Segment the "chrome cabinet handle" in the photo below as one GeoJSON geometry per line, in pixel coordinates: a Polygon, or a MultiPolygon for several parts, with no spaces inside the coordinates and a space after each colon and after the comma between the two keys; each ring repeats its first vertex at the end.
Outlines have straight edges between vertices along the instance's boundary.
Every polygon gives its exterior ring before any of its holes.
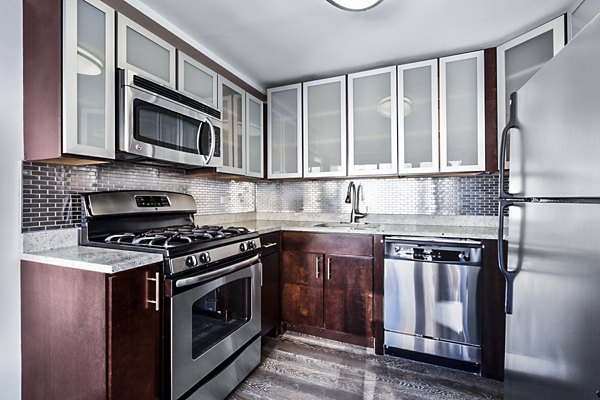
{"type": "Polygon", "coordinates": [[[327,277],[329,281],[331,278],[331,265],[332,261],[331,258],[328,257],[327,262],[327,277]]]}
{"type": "Polygon", "coordinates": [[[320,276],[319,269],[319,258],[321,257],[316,257],[315,260],[315,271],[316,279],[319,279],[319,274],[320,276]]]}
{"type": "Polygon", "coordinates": [[[511,128],[518,128],[516,121],[516,114],[517,92],[510,93],[510,104],[509,119],[502,132],[501,139],[501,144],[499,156],[500,157],[499,174],[499,195],[500,199],[509,199],[515,197],[509,193],[505,189],[506,156],[508,133],[511,128]]]}
{"type": "Polygon", "coordinates": [[[160,293],[160,289],[159,284],[160,286],[160,281],[159,272],[155,272],[155,278],[146,278],[148,282],[149,281],[154,281],[155,283],[155,300],[147,300],[147,302],[155,305],[155,311],[159,311],[160,307],[159,297],[160,293]]]}
{"type": "Polygon", "coordinates": [[[503,245],[504,237],[504,214],[506,209],[517,204],[513,202],[504,200],[500,200],[499,209],[498,239],[497,241],[498,249],[498,262],[499,268],[506,281],[505,294],[505,314],[512,314],[514,277],[516,277],[517,272],[508,270],[508,266],[504,263],[504,249],[503,245]]]}
{"type": "Polygon", "coordinates": [[[269,248],[277,245],[276,241],[275,243],[268,243],[261,246],[264,248],[269,248]]]}

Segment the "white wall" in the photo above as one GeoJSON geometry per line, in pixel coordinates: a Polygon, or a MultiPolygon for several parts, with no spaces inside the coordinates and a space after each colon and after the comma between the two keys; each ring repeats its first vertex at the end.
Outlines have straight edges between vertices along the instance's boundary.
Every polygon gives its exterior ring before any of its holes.
{"type": "Polygon", "coordinates": [[[2,259],[0,266],[0,398],[15,400],[21,399],[20,382],[21,373],[20,330],[20,298],[19,263],[20,247],[21,161],[23,152],[22,97],[22,0],[0,0],[0,7],[0,163],[0,252],[2,259]]]}

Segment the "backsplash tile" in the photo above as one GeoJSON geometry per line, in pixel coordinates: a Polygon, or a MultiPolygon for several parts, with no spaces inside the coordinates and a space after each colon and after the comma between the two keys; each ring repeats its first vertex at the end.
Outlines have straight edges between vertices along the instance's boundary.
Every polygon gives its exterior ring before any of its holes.
{"type": "MultiPolygon", "coordinates": [[[[497,196],[498,176],[485,174],[476,176],[374,179],[353,179],[356,184],[362,184],[364,199],[361,203],[361,212],[367,205],[369,213],[380,214],[464,215],[495,216],[498,212],[497,196]]],[[[343,213],[350,212],[350,205],[344,203],[350,178],[349,180],[257,183],[256,212],[278,212],[343,213]]]]}
{"type": "MultiPolygon", "coordinates": [[[[186,176],[181,170],[124,163],[115,163],[86,166],[70,166],[39,163],[23,162],[23,215],[22,232],[77,227],[81,222],[81,206],[79,194],[83,192],[128,189],[177,191],[191,194],[197,203],[199,215],[264,212],[350,213],[350,205],[344,203],[350,179],[341,180],[277,181],[256,183],[186,176]]],[[[353,179],[357,185],[362,183],[364,198],[361,210],[367,205],[370,214],[407,214],[461,216],[496,216],[498,211],[497,200],[498,175],[483,174],[478,176],[374,179],[353,179]]]]}
{"type": "Polygon", "coordinates": [[[198,214],[238,213],[255,211],[255,183],[185,176],[181,170],[124,163],[101,164],[88,166],[71,166],[37,163],[23,162],[23,215],[22,232],[75,227],[81,223],[81,204],[79,194],[83,192],[132,189],[137,190],[162,190],[188,193],[193,196],[198,206],[198,214]]]}

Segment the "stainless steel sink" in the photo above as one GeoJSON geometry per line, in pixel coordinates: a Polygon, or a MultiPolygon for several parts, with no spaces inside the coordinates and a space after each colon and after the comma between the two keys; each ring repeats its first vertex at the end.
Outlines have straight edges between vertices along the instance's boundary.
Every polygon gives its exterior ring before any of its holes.
{"type": "Polygon", "coordinates": [[[329,222],[325,223],[314,224],[315,227],[336,228],[347,228],[359,230],[364,229],[376,228],[378,226],[368,223],[363,223],[343,222],[329,222]]]}

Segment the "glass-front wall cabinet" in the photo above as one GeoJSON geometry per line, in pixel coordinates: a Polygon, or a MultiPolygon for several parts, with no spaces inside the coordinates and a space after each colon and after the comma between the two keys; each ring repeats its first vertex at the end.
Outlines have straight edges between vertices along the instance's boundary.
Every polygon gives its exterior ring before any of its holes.
{"type": "Polygon", "coordinates": [[[304,177],[330,177],[346,175],[346,78],[344,76],[303,83],[303,127],[304,149],[304,177]]]}
{"type": "Polygon", "coordinates": [[[479,51],[440,59],[440,172],[448,172],[483,171],[485,167],[485,129],[483,51],[479,51]]]}
{"type": "Polygon", "coordinates": [[[439,172],[438,110],[438,76],[437,59],[398,66],[398,159],[400,175],[419,173],[432,173],[439,172]]]}
{"type": "Polygon", "coordinates": [[[348,75],[348,176],[367,175],[394,175],[398,173],[397,156],[397,98],[396,67],[385,68],[348,75]]]}
{"type": "Polygon", "coordinates": [[[119,68],[128,69],[145,76],[152,80],[169,86],[175,89],[176,85],[175,77],[176,75],[176,51],[175,47],[123,15],[119,13],[118,18],[118,64],[119,68]]]}
{"type": "MultiPolygon", "coordinates": [[[[519,90],[540,68],[563,48],[565,43],[564,16],[561,16],[502,45],[497,48],[497,78],[498,86],[497,90],[498,102],[498,148],[500,149],[501,134],[509,118],[509,102],[510,94],[519,90]]],[[[509,142],[507,139],[507,147],[506,160],[510,161],[509,142]]]]}
{"type": "Polygon", "coordinates": [[[100,1],[92,0],[66,0],[64,4],[65,8],[63,66],[63,149],[63,153],[114,159],[115,155],[115,91],[114,72],[115,68],[114,57],[114,10],[100,1]]]}
{"type": "Polygon", "coordinates": [[[302,177],[302,120],[301,83],[285,86],[267,90],[268,106],[268,178],[293,178],[302,177]]]}
{"type": "Polygon", "coordinates": [[[245,95],[245,91],[231,82],[219,76],[219,92],[218,96],[222,113],[222,118],[223,166],[217,170],[222,172],[245,175],[246,171],[245,152],[246,146],[245,123],[246,104],[245,95]]]}
{"type": "Polygon", "coordinates": [[[218,84],[217,73],[209,69],[184,53],[178,50],[178,88],[189,96],[209,105],[214,108],[218,108],[217,93],[218,95],[218,84]]]}
{"type": "Polygon", "coordinates": [[[247,164],[246,175],[259,178],[264,178],[264,154],[263,118],[263,102],[250,94],[246,93],[246,154],[247,164]]]}

